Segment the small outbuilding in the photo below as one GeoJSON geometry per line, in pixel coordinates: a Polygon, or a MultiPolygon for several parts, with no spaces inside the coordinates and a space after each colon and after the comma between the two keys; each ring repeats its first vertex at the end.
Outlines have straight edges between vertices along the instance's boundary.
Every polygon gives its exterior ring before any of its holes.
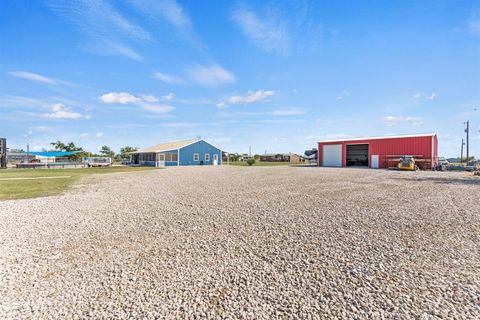
{"type": "Polygon", "coordinates": [[[220,165],[222,162],[222,151],[218,148],[203,140],[196,139],[190,140],[163,143],[131,153],[131,162],[134,165],[149,166],[176,166],[199,165],[220,165]]]}
{"type": "Polygon", "coordinates": [[[413,156],[417,165],[422,169],[434,169],[438,161],[438,141],[436,133],[430,133],[426,134],[417,134],[376,137],[362,138],[342,139],[323,141],[318,142],[318,166],[335,167],[360,166],[374,168],[384,168],[395,167],[401,157],[406,155],[413,156]]]}
{"type": "Polygon", "coordinates": [[[266,154],[260,155],[260,161],[263,162],[282,162],[299,163],[304,161],[303,157],[297,154],[291,153],[284,153],[282,154],[266,154]]]}

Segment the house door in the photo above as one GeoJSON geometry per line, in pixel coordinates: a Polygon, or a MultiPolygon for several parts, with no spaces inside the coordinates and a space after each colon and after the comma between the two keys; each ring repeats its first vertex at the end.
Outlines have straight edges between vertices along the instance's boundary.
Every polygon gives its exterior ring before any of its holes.
{"type": "Polygon", "coordinates": [[[371,158],[371,168],[376,169],[380,168],[379,167],[379,155],[372,155],[371,158]]]}
{"type": "Polygon", "coordinates": [[[213,165],[218,165],[218,154],[214,154],[213,163],[213,165]]]}

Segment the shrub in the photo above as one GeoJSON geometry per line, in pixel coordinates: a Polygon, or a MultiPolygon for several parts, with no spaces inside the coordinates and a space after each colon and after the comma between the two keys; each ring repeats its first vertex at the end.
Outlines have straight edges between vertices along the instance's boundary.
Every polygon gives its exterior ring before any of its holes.
{"type": "Polygon", "coordinates": [[[255,159],[251,158],[247,160],[247,163],[250,167],[251,166],[255,163],[255,159]]]}

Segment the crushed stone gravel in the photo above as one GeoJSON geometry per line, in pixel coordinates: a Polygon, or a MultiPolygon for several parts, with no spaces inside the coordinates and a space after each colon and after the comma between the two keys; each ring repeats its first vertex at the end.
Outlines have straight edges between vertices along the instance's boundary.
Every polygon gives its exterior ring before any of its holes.
{"type": "Polygon", "coordinates": [[[0,319],[73,319],[96,318],[127,319],[405,319],[480,319],[480,179],[460,173],[432,172],[398,172],[392,171],[297,167],[180,167],[151,171],[91,176],[63,195],[33,199],[0,202],[0,319]]]}

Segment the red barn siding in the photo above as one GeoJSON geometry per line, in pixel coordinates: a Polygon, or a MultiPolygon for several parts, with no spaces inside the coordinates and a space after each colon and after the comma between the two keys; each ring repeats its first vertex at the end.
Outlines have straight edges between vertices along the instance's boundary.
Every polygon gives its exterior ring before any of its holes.
{"type": "Polygon", "coordinates": [[[398,136],[394,137],[376,138],[371,139],[367,138],[359,140],[355,139],[348,139],[341,141],[334,141],[318,142],[318,162],[319,166],[323,166],[323,145],[329,145],[342,144],[342,166],[346,167],[346,146],[356,144],[369,144],[369,152],[368,156],[369,166],[371,165],[371,155],[379,155],[379,164],[380,168],[388,168],[388,156],[397,155],[413,155],[422,156],[423,159],[431,159],[432,163],[436,164],[438,160],[438,142],[436,134],[430,135],[408,136],[404,137],[398,136]]]}

